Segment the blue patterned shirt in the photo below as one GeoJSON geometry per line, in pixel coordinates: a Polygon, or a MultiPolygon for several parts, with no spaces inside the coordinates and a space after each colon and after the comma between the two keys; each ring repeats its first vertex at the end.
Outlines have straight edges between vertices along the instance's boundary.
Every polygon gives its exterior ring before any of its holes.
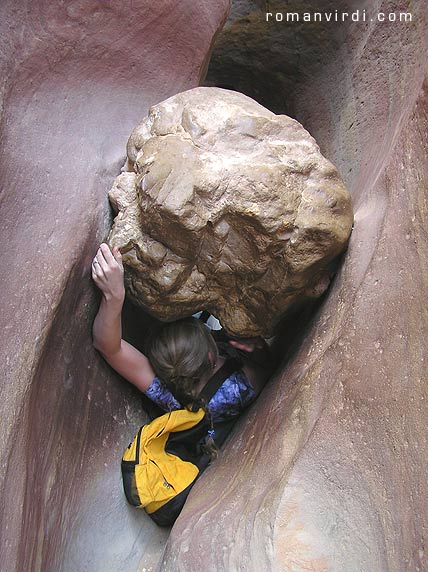
{"type": "MultiPolygon", "coordinates": [[[[214,422],[218,422],[227,420],[237,416],[255,399],[255,392],[248,379],[241,369],[231,374],[223,383],[209,402],[208,406],[214,422]]],[[[149,398],[161,408],[166,411],[170,411],[183,408],[172,394],[161,382],[156,376],[145,393],[149,398]]]]}

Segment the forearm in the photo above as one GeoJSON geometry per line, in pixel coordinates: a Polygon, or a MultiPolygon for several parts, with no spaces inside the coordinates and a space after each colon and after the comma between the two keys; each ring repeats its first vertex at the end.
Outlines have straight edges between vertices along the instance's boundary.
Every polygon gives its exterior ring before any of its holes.
{"type": "Polygon", "coordinates": [[[120,350],[122,333],[121,322],[121,313],[123,304],[123,300],[110,299],[108,300],[103,296],[100,306],[93,325],[93,342],[95,348],[105,355],[110,355],[115,353],[120,350]]]}
{"type": "Polygon", "coordinates": [[[228,342],[235,350],[244,361],[251,361],[262,367],[270,366],[274,367],[272,354],[269,346],[262,337],[252,338],[244,338],[242,344],[239,338],[231,338],[222,328],[221,330],[211,331],[211,333],[216,343],[220,343],[228,342]],[[254,349],[243,348],[250,343],[254,349]]]}
{"type": "Polygon", "coordinates": [[[243,370],[250,381],[257,395],[260,392],[272,374],[275,368],[275,361],[273,356],[267,343],[264,341],[263,346],[258,348],[253,352],[246,355],[242,355],[243,361],[243,370]]]}
{"type": "Polygon", "coordinates": [[[273,369],[275,367],[274,358],[271,351],[269,346],[266,341],[262,338],[260,338],[260,345],[252,352],[246,355],[246,357],[249,361],[254,363],[259,366],[267,370],[273,369]]]}

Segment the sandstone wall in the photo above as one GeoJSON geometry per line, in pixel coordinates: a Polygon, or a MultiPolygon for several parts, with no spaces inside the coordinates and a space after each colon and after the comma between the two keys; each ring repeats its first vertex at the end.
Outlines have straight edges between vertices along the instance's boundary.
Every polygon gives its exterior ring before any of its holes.
{"type": "MultiPolygon", "coordinates": [[[[427,274],[426,207],[427,170],[426,19],[423,2],[335,2],[320,0],[315,8],[411,9],[415,18],[411,25],[370,24],[307,29],[265,28],[262,2],[241,3],[232,38],[238,60],[223,60],[236,73],[208,77],[214,84],[239,79],[236,86],[274,110],[294,114],[319,142],[323,153],[339,167],[353,194],[356,225],[344,265],[327,299],[287,362],[242,423],[235,439],[201,480],[172,533],[160,570],[188,571],[283,570],[403,572],[426,570],[426,433],[427,401],[425,359],[427,274]]],[[[96,306],[96,296],[89,284],[89,265],[96,245],[106,234],[111,221],[105,193],[121,166],[127,134],[150,105],[198,83],[207,60],[209,42],[226,14],[227,2],[96,2],[55,4],[5,0],[1,6],[1,193],[2,223],[1,300],[2,344],[0,569],[4,572],[149,569],[161,551],[165,538],[145,517],[123,504],[117,461],[132,429],[141,421],[135,394],[111,373],[90,347],[90,326],[96,306]]],[[[285,8],[280,2],[269,1],[272,10],[285,8]]],[[[221,51],[214,58],[221,72],[221,51]]]]}
{"type": "Polygon", "coordinates": [[[145,515],[131,510],[123,501],[118,460],[142,418],[136,393],[113,374],[91,347],[91,325],[98,300],[90,280],[90,263],[99,242],[105,238],[111,223],[107,192],[124,161],[126,140],[131,129],[151,105],[185,89],[196,86],[204,74],[212,38],[223,22],[229,8],[227,0],[134,2],[88,0],[63,2],[6,0],[0,6],[1,190],[1,382],[0,565],[1,572],[56,572],[136,570],[143,553],[147,563],[156,560],[165,538],[145,515]]]}

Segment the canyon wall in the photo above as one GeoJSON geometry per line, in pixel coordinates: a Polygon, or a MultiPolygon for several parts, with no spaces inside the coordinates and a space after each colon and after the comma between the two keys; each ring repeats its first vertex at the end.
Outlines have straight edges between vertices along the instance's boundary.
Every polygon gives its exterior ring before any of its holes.
{"type": "Polygon", "coordinates": [[[212,41],[227,16],[229,0],[137,1],[94,0],[53,3],[47,0],[5,0],[0,6],[1,214],[1,401],[1,473],[0,568],[2,572],[56,572],[137,570],[142,554],[147,565],[156,560],[167,537],[144,514],[129,508],[124,501],[120,472],[120,458],[137,426],[143,421],[138,394],[110,370],[91,346],[91,325],[99,299],[90,278],[91,261],[100,242],[106,238],[111,222],[107,192],[125,159],[127,138],[134,125],[145,116],[150,106],[178,92],[198,85],[206,70],[212,41]]]}
{"type": "MultiPolygon", "coordinates": [[[[284,357],[283,365],[241,423],[221,456],[197,484],[171,534],[159,570],[186,571],[282,570],[327,572],[423,572],[428,566],[425,550],[428,509],[425,492],[427,392],[425,368],[427,327],[427,153],[426,14],[422,2],[319,1],[295,3],[297,10],[366,9],[371,19],[377,11],[412,11],[412,23],[368,22],[304,26],[264,21],[267,3],[271,12],[288,10],[285,2],[238,1],[216,46],[206,84],[239,89],[274,111],[292,114],[316,138],[323,154],[338,167],[352,194],[356,222],[344,263],[321,307],[284,357]]],[[[126,138],[151,105],[199,83],[204,76],[212,40],[229,10],[227,1],[100,2],[93,0],[61,4],[4,0],[1,6],[1,206],[2,210],[1,311],[2,330],[0,571],[55,572],[140,570],[154,568],[169,534],[154,527],[145,515],[126,506],[122,495],[118,459],[142,418],[137,393],[111,372],[91,346],[90,330],[98,299],[90,280],[90,263],[98,243],[105,237],[112,222],[106,193],[124,161],[126,138]]],[[[134,308],[130,310],[127,327],[138,330],[134,308]]]]}

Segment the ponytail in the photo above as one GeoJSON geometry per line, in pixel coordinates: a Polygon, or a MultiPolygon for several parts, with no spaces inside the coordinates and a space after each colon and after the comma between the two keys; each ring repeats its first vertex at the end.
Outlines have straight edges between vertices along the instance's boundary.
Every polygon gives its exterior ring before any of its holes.
{"type": "Polygon", "coordinates": [[[207,404],[203,398],[198,396],[197,387],[202,377],[211,369],[218,359],[218,350],[214,340],[208,328],[200,321],[195,318],[186,318],[175,322],[164,324],[156,335],[152,338],[148,350],[148,357],[156,374],[161,381],[170,391],[182,406],[194,410],[201,408],[205,411],[210,427],[204,448],[213,460],[217,455],[217,448],[214,441],[214,432],[212,419],[207,404]]]}
{"type": "Polygon", "coordinates": [[[209,455],[211,461],[215,460],[218,454],[218,450],[214,438],[214,428],[212,416],[205,399],[196,395],[193,389],[198,381],[193,378],[186,378],[182,376],[177,376],[164,383],[165,385],[179,402],[186,408],[195,411],[201,408],[204,410],[209,426],[208,432],[202,447],[203,451],[209,455]]]}

